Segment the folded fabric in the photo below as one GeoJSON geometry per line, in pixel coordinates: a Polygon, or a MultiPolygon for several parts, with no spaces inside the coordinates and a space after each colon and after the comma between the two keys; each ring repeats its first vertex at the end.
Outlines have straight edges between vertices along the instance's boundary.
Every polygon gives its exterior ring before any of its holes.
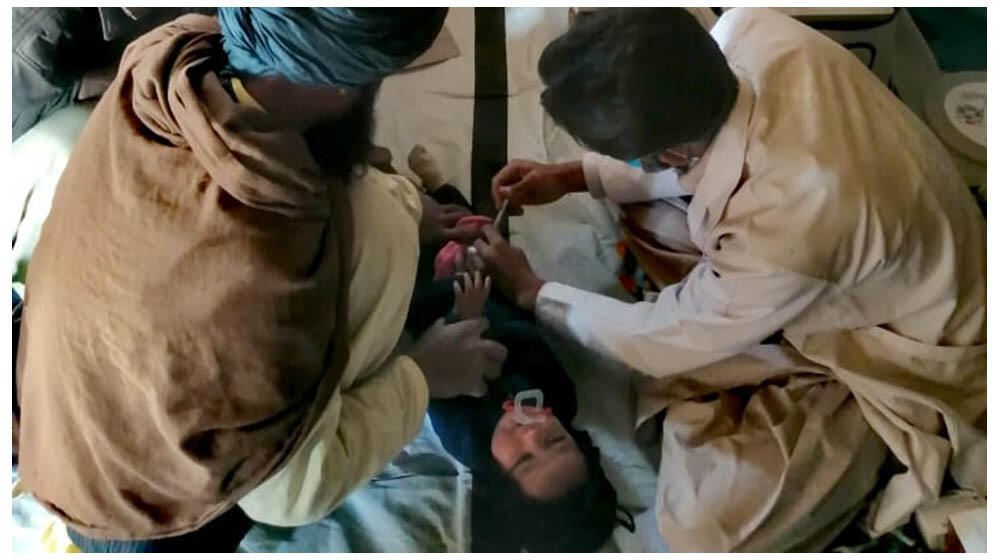
{"type": "MultiPolygon", "coordinates": [[[[460,254],[464,250],[464,246],[457,242],[453,241],[449,241],[436,255],[434,265],[434,280],[439,280],[445,278],[454,274],[457,260],[460,254]]],[[[471,226],[479,227],[494,223],[492,219],[486,216],[479,215],[465,216],[457,221],[456,227],[471,226]]]]}
{"type": "Polygon", "coordinates": [[[444,26],[429,48],[406,67],[403,71],[410,71],[426,67],[458,57],[461,53],[454,37],[446,25],[444,26]]]}

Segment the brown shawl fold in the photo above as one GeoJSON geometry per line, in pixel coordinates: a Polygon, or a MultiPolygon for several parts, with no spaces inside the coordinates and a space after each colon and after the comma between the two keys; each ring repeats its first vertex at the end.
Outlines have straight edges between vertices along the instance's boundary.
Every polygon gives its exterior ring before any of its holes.
{"type": "Polygon", "coordinates": [[[332,397],[347,359],[347,265],[351,231],[350,208],[342,186],[323,177],[299,132],[278,129],[261,111],[237,105],[222,88],[216,72],[225,63],[218,26],[214,18],[188,15],[139,38],[125,53],[119,74],[81,134],[60,184],[29,271],[18,373],[22,407],[20,475],[30,491],[80,533],[100,539],[137,539],[169,536],[194,530],[229,508],[281,466],[304,437],[332,397]]]}

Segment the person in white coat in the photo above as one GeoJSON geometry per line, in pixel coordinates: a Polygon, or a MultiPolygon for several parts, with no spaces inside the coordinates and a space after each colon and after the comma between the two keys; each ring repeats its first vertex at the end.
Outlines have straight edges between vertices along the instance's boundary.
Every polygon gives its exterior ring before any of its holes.
{"type": "Polygon", "coordinates": [[[608,9],[587,16],[546,48],[539,63],[543,105],[554,121],[592,151],[580,161],[559,164],[513,161],[494,178],[493,191],[498,205],[507,199],[513,212],[581,191],[614,203],[620,211],[626,259],[647,282],[632,285],[641,301],[628,303],[537,277],[524,255],[489,229],[475,248],[505,294],[551,326],[645,374],[638,422],[665,411],[657,513],[660,533],[671,550],[810,550],[825,547],[877,490],[867,524],[876,535],[900,526],[917,507],[938,497],[948,473],[957,485],[985,493],[986,328],[985,221],[943,146],[930,130],[848,51],[821,34],[774,10],[738,9],[727,12],[708,33],[682,9],[608,9]],[[876,473],[888,455],[896,474],[879,487],[876,473]]]}

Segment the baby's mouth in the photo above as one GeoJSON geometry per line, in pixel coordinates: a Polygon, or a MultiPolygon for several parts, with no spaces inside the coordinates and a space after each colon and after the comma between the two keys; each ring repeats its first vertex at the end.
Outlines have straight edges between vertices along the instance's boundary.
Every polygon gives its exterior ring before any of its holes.
{"type": "MultiPolygon", "coordinates": [[[[502,410],[505,412],[509,412],[513,411],[515,407],[513,399],[506,399],[502,404],[502,410]]],[[[540,410],[541,414],[552,416],[552,410],[550,407],[546,407],[540,410]]],[[[534,407],[529,406],[524,408],[527,408],[537,411],[539,410],[534,407]]]]}

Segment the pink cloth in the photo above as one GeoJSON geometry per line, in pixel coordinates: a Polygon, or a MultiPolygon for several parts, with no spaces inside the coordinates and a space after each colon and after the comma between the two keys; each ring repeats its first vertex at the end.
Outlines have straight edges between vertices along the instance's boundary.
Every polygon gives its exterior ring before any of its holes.
{"type": "MultiPolygon", "coordinates": [[[[455,272],[456,262],[459,256],[464,249],[463,245],[455,241],[450,241],[436,254],[434,267],[435,271],[434,280],[438,280],[452,276],[455,272]]],[[[492,224],[493,220],[487,216],[475,215],[464,217],[458,220],[456,227],[471,226],[481,227],[488,224],[492,224]]]]}

